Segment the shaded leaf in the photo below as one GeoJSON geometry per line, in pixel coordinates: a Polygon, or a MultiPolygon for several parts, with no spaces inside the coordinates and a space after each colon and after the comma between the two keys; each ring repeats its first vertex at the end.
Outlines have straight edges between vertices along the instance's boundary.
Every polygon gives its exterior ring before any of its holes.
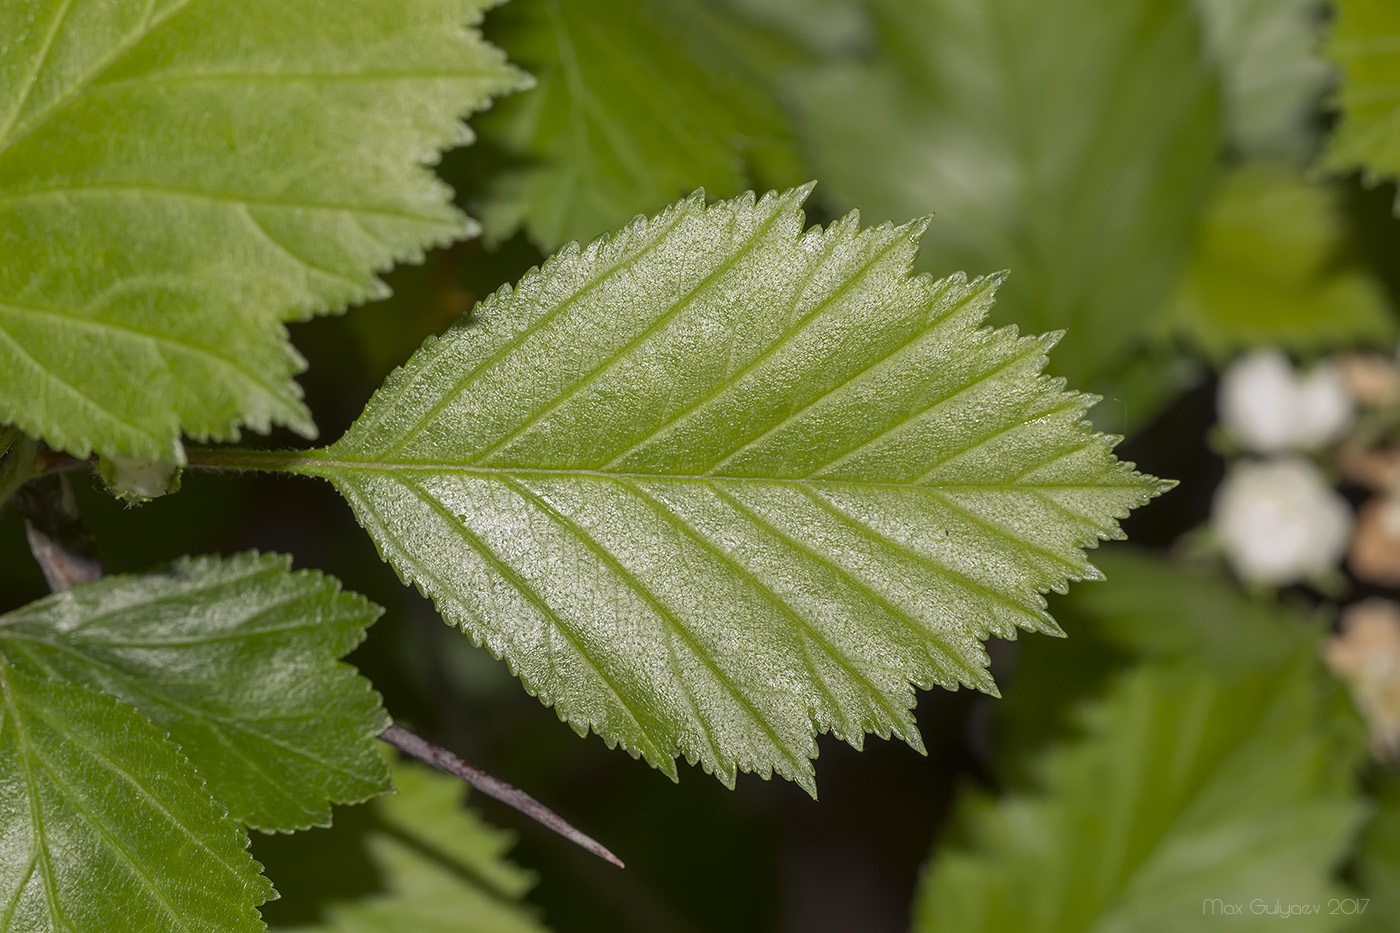
{"type": "Polygon", "coordinates": [[[571,245],[513,289],[503,289],[390,378],[345,436],[329,449],[299,456],[213,453],[207,462],[275,465],[331,479],[401,576],[432,597],[447,620],[506,658],[528,688],[581,732],[591,729],[674,776],[677,753],[732,784],[736,768],[790,777],[813,791],[814,731],[828,731],[859,747],[867,732],[901,737],[919,749],[911,685],[993,689],[981,639],[1026,630],[1057,632],[1041,593],[1097,574],[1080,549],[1117,534],[1116,519],[1166,487],[1112,458],[1114,439],[1093,433],[1081,419],[1092,400],[1041,374],[1050,339],[981,328],[997,279],[910,277],[922,223],[861,230],[855,216],[802,233],[804,190],[705,205],[699,194],[584,249],[571,245]]]}
{"type": "Polygon", "coordinates": [[[0,929],[108,933],[203,930],[254,931],[265,929],[255,907],[275,893],[246,849],[247,837],[214,800],[185,756],[137,711],[84,687],[33,679],[0,660],[0,777],[4,801],[0,817],[0,929]]]}
{"type": "Polygon", "coordinates": [[[1346,226],[1336,191],[1302,182],[1284,170],[1255,167],[1236,170],[1217,190],[1205,216],[1187,274],[1162,316],[1162,329],[1185,336],[1220,366],[1244,348],[1266,344],[1305,354],[1358,343],[1384,344],[1394,339],[1395,326],[1381,282],[1346,257],[1346,226]]]}
{"type": "Polygon", "coordinates": [[[1041,789],[992,801],[974,798],[963,809],[964,841],[939,851],[926,870],[915,905],[914,932],[959,931],[1179,930],[1198,927],[1206,917],[1235,928],[1275,929],[1282,918],[1265,911],[1279,905],[1315,905],[1318,912],[1287,917],[1290,928],[1312,930],[1342,929],[1351,919],[1327,913],[1328,898],[1346,894],[1332,879],[1362,814],[1347,768],[1337,768],[1324,710],[1318,701],[1316,660],[1308,650],[1284,669],[1227,681],[1195,666],[1147,666],[1129,675],[1086,715],[1087,738],[1048,752],[1040,764],[1041,789]]]}
{"type": "Polygon", "coordinates": [[[0,617],[0,650],[22,669],[97,688],[138,708],[172,736],[202,773],[215,797],[241,822],[267,830],[289,831],[329,823],[331,803],[355,803],[388,789],[388,777],[374,739],[390,722],[374,689],[348,665],[335,661],[356,646],[380,610],[359,596],[342,593],[336,580],[307,572],[291,573],[285,556],[246,554],[231,558],[181,559],[169,572],[139,576],[115,576],[67,590],[0,617]]]}
{"type": "Polygon", "coordinates": [[[998,300],[1002,318],[1032,331],[1069,328],[1052,368],[1074,383],[1107,390],[1110,372],[1145,333],[1183,265],[1196,216],[1209,189],[1219,148],[1215,80],[1201,48],[1191,5],[1175,0],[1063,0],[876,0],[882,52],[869,64],[824,67],[797,87],[807,123],[816,175],[842,209],[856,206],[878,220],[933,212],[922,269],[1013,270],[998,300]]]}
{"type": "Polygon", "coordinates": [[[1362,922],[1357,929],[1365,931],[1388,931],[1400,926],[1400,776],[1391,771],[1379,774],[1375,797],[1375,811],[1362,836],[1356,858],[1355,874],[1362,894],[1370,899],[1360,915],[1362,922]]]}
{"type": "MultiPolygon", "coordinates": [[[[1063,640],[1036,639],[1021,643],[1004,700],[996,705],[997,764],[1002,775],[1021,775],[1039,751],[1079,731],[1077,708],[1104,693],[1113,677],[1142,662],[1202,668],[1224,681],[1277,670],[1302,651],[1314,651],[1330,620],[1324,613],[1305,615],[1267,595],[1247,594],[1223,568],[1190,566],[1129,544],[1114,544],[1095,553],[1095,564],[1107,578],[1102,585],[1076,588],[1072,593],[1052,601],[1052,610],[1069,637],[1063,640]]],[[[1357,723],[1355,748],[1365,749],[1364,730],[1357,723]]]]}
{"type": "Polygon", "coordinates": [[[537,77],[537,87],[494,108],[477,121],[484,142],[499,149],[507,164],[470,203],[481,218],[488,240],[501,242],[523,228],[542,249],[552,250],[569,240],[587,240],[625,223],[639,213],[655,211],[701,185],[721,196],[734,196],[754,183],[754,162],[780,166],[775,180],[760,172],[763,183],[792,184],[794,142],[771,92],[740,69],[717,67],[723,50],[715,43],[687,43],[663,4],[639,0],[610,0],[605,16],[591,0],[515,0],[491,16],[492,36],[513,59],[537,77]]]}
{"type": "Polygon", "coordinates": [[[235,439],[242,424],[261,431],[282,423],[310,436],[315,430],[292,377],[302,365],[282,325],[384,294],[375,273],[475,229],[449,202],[450,192],[421,164],[471,137],[460,119],[521,80],[469,26],[487,0],[414,0],[401,4],[309,0],[214,3],[74,0],[63,3],[6,3],[0,9],[6,52],[0,59],[0,418],[78,457],[97,452],[180,461],[180,432],[202,439],[235,439]]]}
{"type": "Polygon", "coordinates": [[[484,824],[474,811],[464,808],[462,783],[415,763],[402,761],[392,767],[397,793],[338,814],[331,830],[282,838],[258,839],[256,847],[288,899],[267,911],[273,930],[301,933],[537,933],[545,929],[520,900],[534,884],[533,876],[507,861],[504,854],[513,842],[510,834],[484,824]],[[304,913],[310,904],[319,908],[317,918],[283,923],[278,918],[294,909],[304,913]],[[344,876],[358,877],[363,887],[348,890],[341,880],[344,876]],[[367,886],[366,867],[374,881],[367,886]]]}
{"type": "Polygon", "coordinates": [[[36,441],[12,427],[2,427],[0,431],[0,507],[4,506],[19,488],[33,476],[38,445],[36,441]]]}

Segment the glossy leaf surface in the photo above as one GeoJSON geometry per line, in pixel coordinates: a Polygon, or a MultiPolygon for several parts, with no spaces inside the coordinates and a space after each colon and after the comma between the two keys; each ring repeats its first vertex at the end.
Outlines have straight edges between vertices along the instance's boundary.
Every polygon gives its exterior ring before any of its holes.
{"type": "Polygon", "coordinates": [[[360,597],[341,592],[336,581],[311,572],[291,573],[287,557],[246,554],[231,558],[183,559],[165,573],[105,579],[70,589],[0,617],[0,652],[30,673],[94,687],[133,705],[171,735],[198,768],[216,798],[241,822],[267,830],[289,831],[330,822],[330,804],[357,802],[388,789],[388,778],[374,739],[390,722],[374,689],[348,665],[336,661],[359,643],[380,610],[360,597]]]}
{"type": "Polygon", "coordinates": [[[145,933],[159,931],[256,931],[265,929],[255,908],[274,893],[247,850],[247,836],[210,795],[200,776],[176,746],[136,710],[87,688],[29,677],[0,660],[0,827],[0,929],[76,933],[145,933]]]}
{"type": "Polygon", "coordinates": [[[814,732],[829,731],[858,747],[870,731],[921,745],[911,714],[914,687],[969,685],[992,692],[982,638],[1056,629],[1041,593],[1096,574],[1081,549],[1118,533],[1115,521],[1165,487],[1112,458],[1114,439],[1093,433],[1081,420],[1091,400],[1040,374],[1051,339],[981,328],[997,279],[910,277],[922,223],[861,230],[855,216],[803,233],[802,190],[706,205],[698,196],[583,249],[570,246],[513,289],[504,289],[394,374],[339,443],[294,461],[290,468],[331,479],[398,572],[433,598],[446,619],[506,658],[525,685],[581,732],[591,729],[673,775],[678,754],[732,783],[736,769],[782,774],[813,790],[814,732]]]}

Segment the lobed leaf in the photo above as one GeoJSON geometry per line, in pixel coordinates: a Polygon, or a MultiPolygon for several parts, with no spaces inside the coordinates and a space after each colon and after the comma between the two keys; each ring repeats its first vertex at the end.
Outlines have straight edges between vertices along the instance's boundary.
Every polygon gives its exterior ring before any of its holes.
{"type": "Polygon", "coordinates": [[[1113,438],[1095,434],[1081,419],[1092,400],[1041,374],[1051,338],[980,328],[998,279],[910,277],[923,222],[861,230],[856,216],[804,232],[800,190],[705,205],[700,193],[587,248],[569,247],[511,289],[504,288],[393,375],[341,441],[297,459],[291,469],[331,479],[399,574],[433,598],[446,619],[507,660],[526,686],[581,732],[593,730],[674,776],[678,753],[732,785],[737,769],[780,774],[813,791],[814,732],[829,731],[859,748],[867,732],[898,736],[920,750],[911,685],[994,689],[981,639],[1028,630],[1057,633],[1041,593],[1097,574],[1080,549],[1119,533],[1115,520],[1167,487],[1112,458],[1113,438]]]}
{"type": "Polygon", "coordinates": [[[70,0],[58,4],[4,0],[0,13],[0,245],[0,423],[11,423],[67,452],[182,461],[181,431],[202,439],[234,439],[243,424],[260,431],[281,423],[309,436],[316,431],[292,376],[304,365],[288,341],[283,324],[385,294],[374,273],[474,230],[427,167],[443,148],[470,141],[461,118],[520,83],[520,76],[470,28],[490,0],[414,0],[390,5],[367,0],[260,0],[227,4],[182,0],[70,0]]]}
{"type": "Polygon", "coordinates": [[[32,678],[0,660],[0,780],[4,790],[0,812],[0,929],[78,933],[149,933],[153,931],[264,931],[255,907],[275,894],[247,850],[247,837],[212,797],[181,751],[134,709],[84,687],[32,678]]]}
{"type": "Polygon", "coordinates": [[[231,558],[183,558],[165,573],[129,577],[115,576],[67,590],[0,617],[0,653],[29,673],[93,687],[136,707],[170,735],[197,766],[215,796],[240,822],[266,830],[289,831],[330,823],[330,803],[355,803],[389,789],[388,776],[374,739],[390,723],[376,692],[351,666],[335,661],[356,646],[381,610],[357,595],[342,593],[336,580],[307,572],[291,573],[286,556],[246,554],[231,558]]]}
{"type": "Polygon", "coordinates": [[[1235,678],[1192,665],[1144,667],[1127,676],[1085,715],[1086,737],[1053,749],[1041,760],[1039,791],[964,804],[962,842],[939,851],[926,869],[914,907],[914,932],[959,931],[1182,930],[1212,918],[1237,928],[1275,929],[1281,917],[1266,911],[1280,905],[1317,905],[1317,913],[1289,915],[1290,926],[1305,930],[1342,929],[1351,918],[1326,913],[1327,899],[1346,895],[1332,877],[1363,815],[1347,768],[1336,767],[1332,740],[1318,698],[1315,660],[1310,649],[1281,671],[1235,678]]]}
{"type": "Polygon", "coordinates": [[[272,930],[296,933],[541,933],[545,929],[521,899],[534,883],[534,877],[504,857],[513,840],[510,834],[489,826],[463,804],[462,783],[416,763],[404,761],[392,766],[396,793],[337,816],[336,825],[328,832],[258,840],[257,848],[289,898],[269,911],[272,930]],[[347,889],[338,879],[361,876],[361,862],[366,860],[378,884],[361,890],[347,889]],[[281,913],[318,906],[316,920],[280,922],[281,913]]]}
{"type": "MultiPolygon", "coordinates": [[[[624,224],[640,212],[654,212],[699,185],[728,197],[751,185],[756,163],[775,158],[789,169],[796,148],[784,114],[769,91],[736,68],[713,67],[687,45],[666,4],[648,0],[610,0],[605,16],[591,0],[515,0],[491,17],[492,35],[508,54],[536,77],[538,86],[482,116],[477,123],[484,142],[508,160],[471,201],[490,241],[503,241],[522,228],[547,252],[570,240],[587,240],[624,224]]],[[[723,56],[717,42],[694,43],[709,55],[723,56]]]]}

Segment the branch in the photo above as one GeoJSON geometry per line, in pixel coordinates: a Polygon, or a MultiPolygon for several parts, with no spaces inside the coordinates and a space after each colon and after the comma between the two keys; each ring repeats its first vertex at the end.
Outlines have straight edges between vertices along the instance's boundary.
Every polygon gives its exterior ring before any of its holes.
{"type": "Polygon", "coordinates": [[[79,583],[90,582],[103,576],[94,540],[81,521],[68,477],[61,472],[33,478],[16,492],[13,499],[14,508],[23,518],[30,550],[41,568],[51,591],[59,592],[79,583]]]}
{"type": "Polygon", "coordinates": [[[396,725],[391,725],[378,737],[401,751],[461,780],[485,794],[504,803],[552,830],[593,854],[619,867],[624,867],[624,862],[592,838],[584,834],[556,814],[522,791],[489,775],[446,750],[396,725]]]}

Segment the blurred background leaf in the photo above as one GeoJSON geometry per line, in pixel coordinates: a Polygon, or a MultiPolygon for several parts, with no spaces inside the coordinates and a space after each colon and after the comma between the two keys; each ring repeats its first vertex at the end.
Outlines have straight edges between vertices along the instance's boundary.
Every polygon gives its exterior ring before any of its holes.
{"type": "Polygon", "coordinates": [[[1165,333],[1183,336],[1220,368],[1241,350],[1260,345],[1280,347],[1300,355],[1317,355],[1329,350],[1358,345],[1382,345],[1395,339],[1395,325],[1382,284],[1349,254],[1348,231],[1338,190],[1325,184],[1308,184],[1288,170],[1257,164],[1235,170],[1223,179],[1209,202],[1187,270],[1159,323],[1165,333]]]}
{"type": "MultiPolygon", "coordinates": [[[[915,912],[914,931],[1181,930],[1211,916],[1209,898],[1242,908],[1231,926],[1270,929],[1280,918],[1252,911],[1251,904],[1318,905],[1346,893],[1332,878],[1363,813],[1346,769],[1336,767],[1334,741],[1316,691],[1316,658],[1306,650],[1281,669],[1233,677],[1193,665],[1146,665],[1117,680],[1106,696],[1083,710],[1085,737],[1052,750],[1038,761],[1036,787],[995,801],[971,796],[961,807],[958,842],[942,847],[928,867],[915,912]]],[[[1289,918],[1291,927],[1312,930],[1341,929],[1351,918],[1325,914],[1289,918]]]]}
{"type": "MultiPolygon", "coordinates": [[[[932,212],[936,217],[925,240],[923,268],[942,274],[955,268],[977,273],[1009,268],[1013,274],[999,298],[997,318],[1033,332],[1069,328],[1050,368],[1077,385],[1112,392],[1124,356],[1136,350],[1184,263],[1192,230],[1216,173],[1219,150],[1218,80],[1207,61],[1190,7],[1170,0],[1132,0],[1108,5],[1088,0],[1042,3],[1031,0],[872,0],[882,54],[868,61],[827,63],[797,82],[813,163],[824,194],[842,209],[859,207],[868,222],[932,212]]],[[[1132,405],[1147,408],[1162,391],[1149,382],[1132,405]]]]}
{"type": "Polygon", "coordinates": [[[1221,71],[1227,137],[1238,154],[1247,157],[1297,162],[1312,157],[1321,132],[1317,109],[1334,75],[1318,49],[1320,29],[1327,15],[1327,5],[1316,0],[1194,0],[1205,32],[1207,49],[1221,71]]]}
{"type": "Polygon", "coordinates": [[[513,841],[509,834],[489,827],[464,806],[461,782],[415,762],[399,762],[392,767],[397,793],[377,798],[362,807],[337,809],[334,827],[288,836],[259,836],[253,850],[283,897],[263,911],[272,930],[305,933],[544,933],[545,928],[519,899],[534,885],[534,877],[504,858],[513,841]]]}
{"type": "Polygon", "coordinates": [[[1335,18],[1325,48],[1326,55],[1342,72],[1342,82],[1335,103],[1340,112],[1339,124],[1329,141],[1320,166],[1331,172],[1359,171],[1368,185],[1394,180],[1400,172],[1400,10],[1391,0],[1334,0],[1335,18]]]}
{"type": "Polygon", "coordinates": [[[503,102],[475,121],[482,147],[461,169],[472,208],[480,216],[488,243],[499,243],[523,228],[540,248],[550,252],[569,240],[585,241],[622,226],[638,213],[651,214],[700,186],[712,197],[731,197],[748,188],[786,187],[803,181],[785,115],[757,75],[746,70],[713,19],[685,12],[685,5],[644,0],[611,0],[602,16],[597,5],[583,0],[515,0],[494,15],[490,32],[512,61],[534,75],[539,83],[531,93],[503,102]],[[707,41],[695,41],[695,25],[709,26],[707,41]]]}

